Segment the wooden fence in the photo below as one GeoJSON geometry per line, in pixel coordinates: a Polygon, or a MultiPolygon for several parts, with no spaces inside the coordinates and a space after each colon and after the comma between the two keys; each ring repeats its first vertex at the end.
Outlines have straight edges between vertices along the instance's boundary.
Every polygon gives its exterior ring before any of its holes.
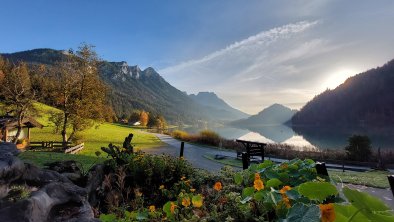
{"type": "Polygon", "coordinates": [[[84,150],[84,143],[82,143],[73,147],[67,148],[69,149],[64,150],[64,153],[74,154],[82,150],[83,148],[84,150]]]}
{"type": "Polygon", "coordinates": [[[49,149],[49,151],[54,150],[60,151],[64,151],[64,153],[67,153],[74,154],[78,152],[84,148],[84,143],[74,146],[70,143],[72,142],[67,142],[66,150],[65,148],[64,150],[63,142],[47,141],[44,141],[40,142],[30,142],[29,149],[33,149],[31,150],[38,149],[49,149]]]}

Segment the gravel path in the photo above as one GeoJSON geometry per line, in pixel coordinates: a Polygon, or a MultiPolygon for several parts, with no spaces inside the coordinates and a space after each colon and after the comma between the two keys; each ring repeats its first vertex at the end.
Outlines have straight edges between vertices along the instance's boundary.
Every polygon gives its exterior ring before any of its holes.
{"type": "MultiPolygon", "coordinates": [[[[236,157],[236,153],[234,152],[215,149],[191,144],[185,143],[184,154],[184,158],[188,160],[194,167],[203,169],[207,170],[211,172],[216,172],[220,170],[224,165],[214,161],[209,160],[203,156],[206,155],[214,155],[218,154],[228,156],[236,157]]],[[[167,154],[173,156],[179,156],[180,150],[181,142],[167,135],[159,134],[154,134],[162,141],[168,145],[160,147],[155,148],[143,149],[144,152],[152,154],[167,154]]],[[[389,188],[383,189],[368,187],[362,185],[344,184],[352,189],[357,189],[357,190],[370,193],[370,194],[379,198],[384,201],[387,205],[394,209],[394,205],[393,194],[389,188]]],[[[338,184],[337,187],[340,191],[343,187],[343,184],[338,184]]],[[[232,167],[237,170],[241,170],[242,168],[232,167]]]]}

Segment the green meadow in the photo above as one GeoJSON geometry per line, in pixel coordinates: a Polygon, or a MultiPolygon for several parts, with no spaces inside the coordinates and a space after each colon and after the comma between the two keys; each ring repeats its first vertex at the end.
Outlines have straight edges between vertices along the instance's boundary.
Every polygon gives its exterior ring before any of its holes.
{"type": "MultiPolygon", "coordinates": [[[[134,133],[132,144],[135,150],[162,146],[163,144],[158,138],[152,135],[138,129],[123,125],[111,123],[100,123],[102,124],[97,124],[91,128],[84,131],[78,135],[84,142],[85,148],[77,154],[69,154],[50,152],[27,151],[20,154],[20,157],[26,161],[31,162],[39,166],[42,166],[46,163],[61,160],[75,160],[81,163],[84,168],[88,168],[95,163],[104,161],[106,157],[105,153],[102,153],[98,158],[95,153],[99,150],[101,153],[101,147],[107,147],[109,143],[122,146],[124,140],[130,133],[134,133]]],[[[31,141],[37,142],[44,141],[61,141],[61,135],[54,133],[55,125],[48,120],[51,112],[60,112],[59,110],[41,103],[35,103],[35,107],[38,112],[34,115],[37,121],[44,125],[43,129],[35,128],[31,130],[31,141]]]]}

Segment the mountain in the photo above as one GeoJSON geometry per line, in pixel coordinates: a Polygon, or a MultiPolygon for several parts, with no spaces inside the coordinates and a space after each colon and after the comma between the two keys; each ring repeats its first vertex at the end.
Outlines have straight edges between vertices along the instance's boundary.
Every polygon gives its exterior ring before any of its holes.
{"type": "Polygon", "coordinates": [[[310,125],[333,126],[389,126],[394,124],[394,59],[381,67],[369,70],[349,78],[342,84],[333,90],[327,90],[317,96],[305,105],[292,119],[292,125],[310,125]]]}
{"type": "MultiPolygon", "coordinates": [[[[176,123],[181,122],[190,124],[202,120],[207,120],[212,119],[202,113],[204,113],[203,107],[196,103],[184,93],[172,86],[161,77],[154,69],[150,67],[142,71],[138,66],[130,66],[125,62],[114,62],[102,61],[99,66],[99,73],[101,78],[107,85],[109,89],[109,102],[118,116],[129,115],[135,109],[144,110],[154,113],[163,115],[169,122],[176,123]]],[[[62,60],[68,53],[67,51],[48,49],[36,49],[32,50],[14,53],[0,54],[13,62],[24,61],[30,64],[39,64],[52,65],[56,62],[62,60]]]]}
{"type": "Polygon", "coordinates": [[[197,103],[203,106],[204,108],[205,113],[215,120],[226,121],[232,121],[237,119],[246,118],[250,116],[250,115],[243,112],[234,108],[229,105],[215,94],[216,93],[210,92],[199,92],[197,95],[193,94],[189,95],[190,98],[197,103]]]}
{"type": "Polygon", "coordinates": [[[291,109],[280,104],[274,104],[259,112],[258,114],[250,116],[249,118],[237,120],[230,123],[231,125],[250,128],[251,127],[253,127],[265,125],[278,125],[286,123],[290,120],[296,112],[295,110],[291,110],[291,109]]]}

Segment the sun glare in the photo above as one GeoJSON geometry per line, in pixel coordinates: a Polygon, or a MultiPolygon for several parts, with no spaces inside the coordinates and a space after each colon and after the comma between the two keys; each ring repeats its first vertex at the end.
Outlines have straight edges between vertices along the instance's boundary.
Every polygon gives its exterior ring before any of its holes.
{"type": "Polygon", "coordinates": [[[335,71],[330,75],[329,76],[323,85],[325,88],[334,89],[341,84],[348,78],[358,73],[356,71],[352,69],[341,69],[336,71],[335,71]]]}

